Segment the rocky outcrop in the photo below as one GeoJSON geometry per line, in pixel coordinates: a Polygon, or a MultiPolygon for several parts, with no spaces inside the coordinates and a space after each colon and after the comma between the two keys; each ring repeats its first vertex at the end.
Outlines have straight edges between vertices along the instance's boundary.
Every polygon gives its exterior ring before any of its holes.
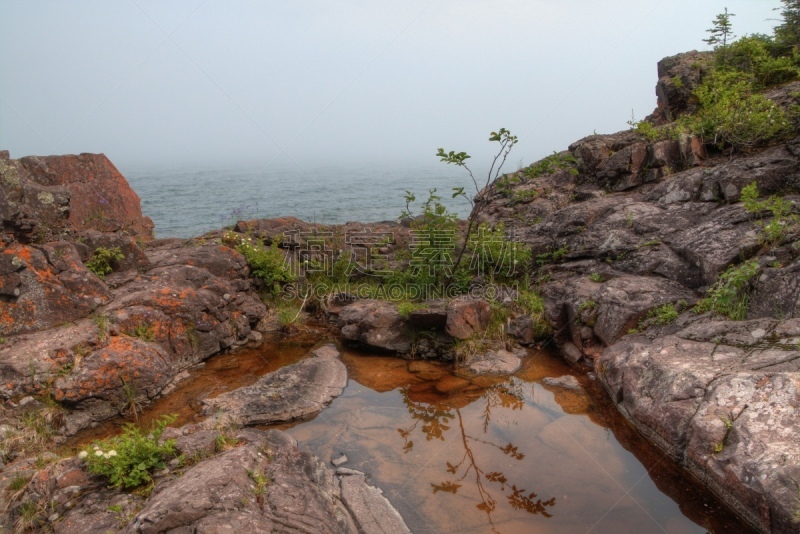
{"type": "Polygon", "coordinates": [[[796,532],[795,516],[798,506],[797,482],[800,478],[800,415],[796,412],[800,394],[800,352],[797,347],[800,336],[800,319],[781,321],[762,319],[744,322],[716,321],[699,321],[671,335],[649,339],[637,335],[610,346],[596,362],[597,375],[621,410],[643,434],[668,452],[753,524],[765,532],[796,532]]]}
{"type": "Polygon", "coordinates": [[[97,276],[85,267],[74,245],[68,242],[62,241],[36,246],[30,246],[17,243],[7,244],[0,253],[0,335],[6,335],[34,332],[79,319],[88,315],[112,298],[109,290],[97,276]]]}
{"type": "Polygon", "coordinates": [[[291,421],[316,414],[342,393],[347,384],[347,372],[345,366],[339,359],[339,351],[332,345],[326,345],[311,352],[311,357],[268,374],[259,379],[255,384],[226,393],[203,401],[203,412],[214,417],[207,423],[214,426],[223,425],[263,425],[291,421]]]}
{"type": "Polygon", "coordinates": [[[654,114],[663,120],[670,121],[675,120],[681,113],[694,111],[696,103],[692,101],[692,92],[701,82],[704,76],[713,64],[713,52],[704,52],[692,51],[665,58],[658,62],[658,81],[656,87],[658,107],[654,114]]]}
{"type": "Polygon", "coordinates": [[[114,272],[102,281],[84,267],[72,245],[64,242],[39,246],[11,245],[0,256],[12,258],[8,265],[20,265],[20,295],[0,303],[6,333],[33,332],[9,337],[0,347],[0,397],[9,400],[32,394],[47,395],[68,409],[63,430],[68,435],[94,423],[143,406],[155,399],[177,374],[218,352],[245,344],[267,309],[251,290],[248,267],[240,253],[216,243],[191,245],[179,240],[154,241],[131,266],[136,268],[114,272]]]}
{"type": "MultiPolygon", "coordinates": [[[[550,156],[558,165],[532,167],[505,177],[482,193],[482,216],[488,223],[502,223],[533,250],[545,305],[545,317],[553,328],[557,345],[565,360],[595,371],[623,412],[642,433],[681,462],[758,529],[767,533],[796,531],[797,482],[800,478],[800,449],[795,448],[798,362],[796,320],[800,298],[800,228],[796,221],[800,197],[800,137],[768,147],[741,153],[724,153],[687,135],[653,142],[634,131],[589,136],[570,145],[567,151],[550,156]],[[727,269],[753,257],[759,261],[756,277],[741,284],[747,301],[747,323],[709,317],[689,311],[727,269]],[[794,206],[777,220],[769,210],[751,214],[740,201],[743,189],[754,181],[762,198],[777,194],[794,206]],[[770,223],[783,230],[778,243],[769,241],[763,228],[770,223]]],[[[649,121],[662,126],[698,105],[691,92],[701,83],[713,58],[710,53],[692,52],[668,58],[659,63],[658,108],[649,121]]],[[[800,82],[791,82],[766,91],[763,95],[788,111],[795,104],[800,82]]],[[[525,323],[508,325],[524,338],[525,323]]]]}
{"type": "MultiPolygon", "coordinates": [[[[208,453],[192,466],[182,468],[177,461],[155,475],[156,488],[147,498],[105,487],[102,480],[87,475],[77,457],[63,460],[39,472],[37,479],[7,514],[0,514],[0,525],[11,526],[11,517],[27,498],[37,498],[48,502],[49,518],[36,527],[48,527],[58,534],[104,534],[109,531],[135,533],[184,532],[296,532],[300,533],[333,532],[343,533],[378,532],[403,534],[409,531],[398,512],[380,495],[380,490],[367,484],[364,473],[345,469],[336,475],[318,458],[301,450],[292,438],[278,430],[262,431],[245,428],[228,437],[237,445],[225,451],[208,453]]],[[[184,437],[193,436],[192,427],[184,427],[171,432],[184,437]]],[[[199,431],[214,434],[213,441],[218,431],[199,431]]]]}
{"type": "Polygon", "coordinates": [[[137,238],[148,239],[152,238],[153,222],[142,215],[139,198],[113,164],[103,154],[88,154],[40,157],[30,156],[16,160],[10,159],[8,151],[0,151],[0,219],[6,232],[15,234],[23,243],[52,241],[57,236],[68,237],[72,232],[91,229],[103,232],[124,232],[137,238]]]}
{"type": "Polygon", "coordinates": [[[447,334],[456,339],[464,340],[483,332],[487,327],[491,318],[491,313],[489,303],[483,300],[459,298],[451,300],[447,306],[447,318],[445,328],[447,334]]]}

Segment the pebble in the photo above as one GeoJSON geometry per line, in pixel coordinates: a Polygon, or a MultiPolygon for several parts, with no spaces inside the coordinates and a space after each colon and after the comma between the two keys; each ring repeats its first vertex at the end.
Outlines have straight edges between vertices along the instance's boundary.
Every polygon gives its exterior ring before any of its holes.
{"type": "Polygon", "coordinates": [[[348,462],[348,457],[343,453],[339,456],[331,460],[331,464],[335,466],[336,467],[338,467],[348,462]]]}

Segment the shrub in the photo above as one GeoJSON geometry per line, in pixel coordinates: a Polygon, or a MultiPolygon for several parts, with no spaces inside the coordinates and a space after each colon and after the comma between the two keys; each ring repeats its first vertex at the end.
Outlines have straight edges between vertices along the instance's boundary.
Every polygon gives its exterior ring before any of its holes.
{"type": "Polygon", "coordinates": [[[724,315],[733,320],[743,320],[746,316],[749,299],[749,281],[754,278],[759,268],[759,263],[757,259],[751,259],[737,266],[732,266],[719,276],[718,280],[708,291],[706,297],[699,302],[695,308],[696,313],[711,312],[724,315]]]}
{"type": "Polygon", "coordinates": [[[266,247],[262,244],[234,232],[227,232],[223,237],[223,242],[234,246],[236,250],[244,256],[251,270],[252,275],[264,282],[266,288],[273,293],[277,293],[282,285],[295,281],[296,277],[292,270],[283,253],[278,246],[277,242],[273,242],[270,247],[266,247]]]}
{"type": "Polygon", "coordinates": [[[547,156],[539,161],[522,170],[522,173],[527,177],[534,178],[555,173],[561,170],[567,170],[574,175],[578,175],[577,164],[577,159],[570,154],[558,153],[554,151],[551,155],[547,156]]]}
{"type": "Polygon", "coordinates": [[[788,228],[798,221],[796,217],[791,214],[793,202],[775,195],[763,200],[758,200],[759,194],[756,181],[742,188],[740,199],[748,211],[757,215],[764,211],[770,211],[773,218],[767,223],[761,221],[757,222],[763,230],[762,243],[769,246],[775,245],[781,242],[787,234],[788,228]]]}
{"type": "Polygon", "coordinates": [[[791,124],[785,111],[761,95],[754,93],[747,75],[741,72],[729,71],[715,71],[693,92],[700,105],[698,112],[694,115],[683,116],[680,121],[682,126],[702,138],[705,143],[715,145],[720,148],[728,146],[738,149],[748,149],[769,144],[781,140],[790,132],[791,124]]]}
{"type": "Polygon", "coordinates": [[[93,272],[100,278],[104,278],[105,276],[113,271],[113,265],[119,261],[123,260],[125,256],[119,247],[115,247],[107,248],[98,246],[95,250],[91,259],[86,262],[86,267],[93,272]]]}
{"type": "Polygon", "coordinates": [[[170,439],[159,445],[159,439],[165,427],[174,422],[177,416],[173,415],[165,415],[152,423],[150,432],[146,434],[136,425],[126,424],[122,434],[105,440],[98,441],[78,455],[85,459],[88,471],[105,477],[114,488],[133,488],[152,481],[150,473],[153,469],[164,469],[167,460],[175,455],[174,440],[170,439]]]}
{"type": "Polygon", "coordinates": [[[662,326],[670,324],[676,320],[680,316],[674,303],[668,303],[650,310],[647,315],[647,319],[652,319],[653,324],[662,326]]]}
{"type": "Polygon", "coordinates": [[[530,248],[522,243],[509,240],[503,223],[498,223],[494,228],[490,228],[488,224],[484,223],[478,227],[478,231],[473,235],[470,241],[470,248],[472,252],[470,270],[489,276],[493,280],[510,280],[525,272],[530,265],[532,256],[530,248]]]}
{"type": "Polygon", "coordinates": [[[777,55],[776,46],[773,39],[767,35],[756,34],[744,37],[730,44],[723,61],[722,56],[715,57],[718,68],[729,69],[746,73],[751,75],[754,87],[759,89],[793,80],[798,77],[799,72],[793,57],[777,55]]]}

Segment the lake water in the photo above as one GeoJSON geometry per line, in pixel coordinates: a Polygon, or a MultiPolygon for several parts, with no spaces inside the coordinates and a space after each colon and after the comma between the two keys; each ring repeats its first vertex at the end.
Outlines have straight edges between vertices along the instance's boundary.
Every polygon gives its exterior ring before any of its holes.
{"type": "Polygon", "coordinates": [[[371,166],[296,168],[140,168],[120,169],[142,200],[142,212],[155,221],[157,237],[190,237],[246,219],[293,216],[306,221],[330,224],[358,221],[365,222],[396,220],[405,208],[404,191],[413,191],[419,200],[425,200],[429,189],[437,188],[443,203],[462,217],[468,216],[470,206],[464,199],[452,199],[452,187],[474,187],[468,175],[461,169],[441,164],[437,166],[399,168],[375,165],[371,166]]]}

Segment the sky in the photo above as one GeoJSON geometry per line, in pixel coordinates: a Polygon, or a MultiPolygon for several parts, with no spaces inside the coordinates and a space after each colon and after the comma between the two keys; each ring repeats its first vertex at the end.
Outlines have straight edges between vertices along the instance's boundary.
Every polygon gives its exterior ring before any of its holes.
{"type": "Polygon", "coordinates": [[[728,7],[736,35],[771,32],[781,2],[764,0],[408,0],[277,1],[257,0],[0,0],[0,149],[10,150],[12,157],[101,151],[120,167],[163,167],[233,165],[315,166],[372,164],[418,166],[437,164],[436,149],[467,151],[475,161],[488,161],[495,148],[487,136],[502,126],[520,137],[510,159],[515,167],[530,163],[592,133],[610,133],[628,128],[626,121],[642,119],[655,109],[656,62],[667,55],[709,48],[703,41],[714,17],[728,7]]]}

